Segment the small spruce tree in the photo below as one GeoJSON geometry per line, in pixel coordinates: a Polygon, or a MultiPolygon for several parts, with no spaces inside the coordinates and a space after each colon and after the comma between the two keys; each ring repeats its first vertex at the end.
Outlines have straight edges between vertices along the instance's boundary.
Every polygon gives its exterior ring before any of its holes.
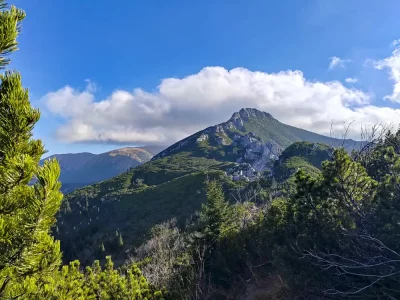
{"type": "Polygon", "coordinates": [[[212,243],[217,241],[221,236],[223,232],[224,225],[226,224],[228,218],[227,211],[228,204],[225,200],[224,193],[220,184],[216,181],[207,182],[207,199],[206,203],[202,205],[202,209],[200,215],[201,220],[204,226],[204,233],[208,241],[212,243]]]}
{"type": "Polygon", "coordinates": [[[124,245],[123,239],[121,235],[119,235],[118,240],[118,246],[121,247],[124,245]]]}
{"type": "Polygon", "coordinates": [[[87,193],[85,195],[85,211],[88,212],[89,210],[89,203],[87,193]]]}

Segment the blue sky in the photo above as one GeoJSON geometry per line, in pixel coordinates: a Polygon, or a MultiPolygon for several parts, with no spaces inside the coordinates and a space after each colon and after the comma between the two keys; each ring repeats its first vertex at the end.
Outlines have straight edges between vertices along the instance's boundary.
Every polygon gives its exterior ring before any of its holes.
{"type": "Polygon", "coordinates": [[[20,38],[20,50],[12,56],[12,67],[21,71],[24,83],[30,90],[32,104],[42,110],[42,118],[35,128],[35,137],[43,139],[49,154],[86,151],[98,153],[124,145],[168,144],[205,127],[225,120],[236,110],[244,106],[252,106],[268,111],[286,123],[327,134],[327,120],[341,122],[354,120],[364,123],[389,120],[394,122],[399,115],[399,100],[394,91],[396,68],[400,69],[392,42],[400,38],[400,2],[396,0],[375,1],[371,0],[307,0],[267,1],[263,0],[143,1],[90,1],[16,0],[11,3],[25,10],[27,14],[20,38]],[[329,68],[332,56],[340,59],[333,68],[329,68]],[[346,82],[346,78],[354,78],[357,82],[346,82]]]}

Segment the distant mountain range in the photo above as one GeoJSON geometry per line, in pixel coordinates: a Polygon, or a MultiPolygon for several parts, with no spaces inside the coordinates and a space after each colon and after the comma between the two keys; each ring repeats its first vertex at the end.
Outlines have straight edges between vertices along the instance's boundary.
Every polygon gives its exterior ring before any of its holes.
{"type": "MultiPolygon", "coordinates": [[[[218,178],[224,185],[227,190],[237,188],[240,182],[256,180],[271,173],[277,182],[293,180],[293,174],[300,168],[309,168],[317,173],[322,160],[329,158],[329,150],[344,143],[348,150],[360,147],[360,143],[353,140],[344,141],[317,134],[281,123],[269,114],[255,109],[247,108],[233,114],[228,121],[202,130],[176,143],[152,157],[150,161],[110,179],[77,190],[65,196],[58,219],[56,235],[61,241],[65,260],[78,259],[84,263],[105,255],[88,249],[98,249],[103,243],[107,254],[113,254],[113,259],[123,261],[132,246],[140,244],[145,238],[150,227],[173,218],[182,223],[198,211],[206,197],[204,189],[205,178],[218,178]],[[124,247],[120,248],[116,247],[115,234],[117,230],[124,237],[124,247]]],[[[102,172],[93,163],[92,175],[102,172]]],[[[131,166],[123,164],[118,170],[122,172],[131,166]]],[[[79,178],[99,178],[89,176],[87,172],[79,178]]],[[[105,158],[111,159],[108,153],[105,158]]]]}
{"type": "Polygon", "coordinates": [[[55,158],[58,160],[61,169],[60,180],[62,184],[61,192],[68,193],[78,188],[114,177],[132,168],[142,164],[148,161],[163,148],[152,147],[150,148],[145,147],[141,148],[137,147],[126,147],[99,154],[94,154],[86,152],[82,153],[56,154],[45,158],[40,161],[40,164],[43,164],[45,160],[55,158]]]}

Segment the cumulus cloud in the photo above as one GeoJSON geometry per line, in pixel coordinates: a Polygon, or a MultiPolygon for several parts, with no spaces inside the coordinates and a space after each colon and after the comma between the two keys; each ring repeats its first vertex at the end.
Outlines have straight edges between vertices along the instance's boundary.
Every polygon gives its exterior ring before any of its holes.
{"type": "Polygon", "coordinates": [[[353,78],[349,77],[350,78],[346,78],[345,81],[347,83],[354,83],[358,82],[358,79],[357,78],[353,78]]]}
{"type": "Polygon", "coordinates": [[[394,81],[393,90],[392,94],[384,97],[391,101],[400,103],[400,40],[396,40],[391,44],[395,49],[393,50],[392,55],[384,59],[377,61],[372,61],[376,69],[382,70],[383,69],[388,69],[390,76],[391,80],[394,81]]]}
{"type": "Polygon", "coordinates": [[[79,118],[83,117],[82,115],[85,111],[89,110],[94,101],[94,95],[89,84],[85,91],[80,92],[69,86],[65,86],[65,87],[55,92],[50,92],[44,97],[46,102],[47,108],[53,113],[62,117],[66,118],[70,117],[79,118]]]}
{"type": "MultiPolygon", "coordinates": [[[[332,119],[336,133],[343,131],[343,123],[354,121],[368,125],[378,122],[399,122],[400,110],[384,107],[373,106],[369,95],[357,89],[346,87],[338,81],[322,82],[307,80],[301,71],[287,71],[276,73],[253,72],[243,68],[237,68],[230,70],[220,67],[206,67],[197,73],[183,78],[165,78],[154,92],[147,92],[141,89],[131,91],[117,90],[105,99],[95,99],[95,93],[89,88],[79,91],[68,86],[46,95],[43,99],[51,112],[65,119],[65,124],[57,129],[57,137],[66,142],[113,142],[141,144],[170,144],[207,127],[225,121],[236,111],[245,107],[253,107],[270,113],[281,122],[323,134],[329,135],[332,119]]],[[[357,130],[360,126],[353,126],[353,136],[358,137],[357,130]]]]}
{"type": "Polygon", "coordinates": [[[396,39],[398,40],[394,40],[391,45],[393,46],[391,47],[397,47],[400,43],[400,39],[396,39]]]}
{"type": "Polygon", "coordinates": [[[347,59],[342,59],[338,57],[334,56],[330,58],[329,70],[330,69],[334,69],[340,67],[344,68],[347,62],[348,63],[352,61],[347,59]]]}

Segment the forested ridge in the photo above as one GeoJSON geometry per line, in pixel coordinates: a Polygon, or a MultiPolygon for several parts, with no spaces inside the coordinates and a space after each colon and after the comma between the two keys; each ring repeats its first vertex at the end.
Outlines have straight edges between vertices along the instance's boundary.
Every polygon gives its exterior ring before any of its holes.
{"type": "MultiPolygon", "coordinates": [[[[17,49],[17,39],[25,12],[0,0],[0,65],[5,72],[1,75],[0,94],[0,299],[249,299],[400,299],[400,132],[384,131],[381,135],[373,136],[358,149],[350,152],[342,147],[334,147],[316,143],[296,142],[281,152],[273,167],[275,174],[266,172],[253,181],[240,180],[233,182],[217,167],[231,164],[203,159],[186,160],[185,155],[162,158],[139,169],[139,175],[152,174],[148,179],[158,182],[157,191],[185,197],[194,192],[191,204],[198,205],[195,212],[183,222],[170,216],[160,217],[145,235],[136,236],[142,229],[132,232],[132,236],[125,237],[117,229],[110,238],[87,251],[101,259],[83,263],[77,260],[63,263],[60,242],[52,236],[63,225],[57,223],[56,215],[71,208],[60,191],[60,168],[57,160],[48,160],[42,166],[39,162],[45,152],[43,142],[33,139],[32,131],[40,116],[39,111],[30,105],[28,89],[23,88],[20,74],[16,71],[5,70],[9,62],[8,55],[17,49]],[[129,259],[118,262],[117,268],[108,253],[110,248],[129,250],[129,259]],[[162,163],[170,163],[170,169],[157,168],[162,163]],[[196,185],[195,190],[185,188],[188,182],[196,185]],[[184,186],[186,194],[176,192],[184,186]],[[33,185],[29,184],[34,177],[37,182],[33,185]],[[140,244],[132,243],[140,238],[140,244]]],[[[138,176],[133,183],[128,180],[124,183],[135,192],[151,189],[138,176]]],[[[84,218],[92,207],[87,199],[79,210],[84,218]]],[[[103,192],[95,186],[81,191],[103,192]]],[[[140,220],[131,216],[134,222],[130,225],[140,227],[140,220]]],[[[143,202],[151,207],[150,197],[143,196],[143,202]]],[[[158,197],[171,199],[171,195],[159,193],[158,197]]]]}

